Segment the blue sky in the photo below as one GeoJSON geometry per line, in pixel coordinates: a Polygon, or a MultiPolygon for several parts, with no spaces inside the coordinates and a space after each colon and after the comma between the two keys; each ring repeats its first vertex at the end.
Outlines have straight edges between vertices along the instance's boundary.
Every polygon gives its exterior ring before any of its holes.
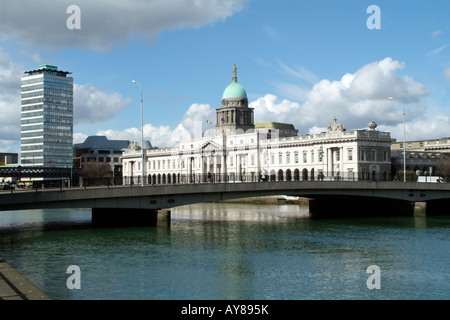
{"type": "Polygon", "coordinates": [[[431,139],[449,136],[450,112],[450,31],[448,19],[450,3],[440,0],[417,1],[311,0],[166,0],[142,1],[100,0],[94,1],[0,0],[0,151],[20,152],[20,78],[23,72],[43,64],[50,64],[73,73],[75,102],[75,142],[81,142],[89,135],[103,134],[112,139],[140,140],[140,88],[130,81],[137,80],[142,84],[144,96],[144,134],[156,147],[174,146],[179,139],[192,135],[194,122],[206,124],[206,120],[213,120],[224,90],[231,81],[233,64],[238,67],[238,81],[246,90],[257,121],[293,122],[300,134],[323,132],[334,116],[348,129],[365,128],[370,121],[376,121],[379,130],[389,131],[394,138],[402,139],[402,106],[406,107],[407,140],[431,139]],[[80,29],[68,29],[66,22],[72,16],[65,11],[70,4],[80,7],[80,29]],[[381,29],[368,29],[366,22],[373,15],[366,11],[371,4],[380,7],[381,29]],[[388,101],[390,95],[404,102],[388,101]]]}

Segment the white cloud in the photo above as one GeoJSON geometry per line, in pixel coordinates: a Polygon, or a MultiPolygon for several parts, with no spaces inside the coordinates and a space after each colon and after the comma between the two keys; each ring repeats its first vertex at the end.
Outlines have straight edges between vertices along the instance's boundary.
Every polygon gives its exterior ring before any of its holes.
{"type": "MultiPolygon", "coordinates": [[[[441,115],[423,115],[405,123],[405,133],[406,141],[433,139],[449,136],[448,128],[450,127],[450,119],[448,116],[440,114],[441,115]]],[[[396,138],[399,141],[403,141],[403,124],[401,121],[397,124],[393,125],[379,125],[377,129],[381,131],[386,131],[391,132],[391,136],[396,138]]]]}
{"type": "Polygon", "coordinates": [[[302,112],[300,103],[290,101],[286,99],[279,102],[277,96],[270,94],[266,95],[256,100],[257,101],[250,102],[249,107],[255,109],[254,112],[255,122],[267,122],[271,121],[278,122],[292,122],[294,119],[297,120],[298,116],[302,112]]]}
{"type": "MultiPolygon", "coordinates": [[[[212,121],[215,117],[215,110],[207,104],[192,104],[188,109],[183,117],[182,121],[172,130],[169,126],[164,126],[162,125],[157,127],[151,124],[144,124],[144,139],[149,140],[153,146],[162,148],[175,146],[181,141],[200,137],[202,130],[207,130],[206,120],[212,121]]],[[[137,141],[139,145],[141,142],[141,130],[137,128],[128,128],[123,130],[101,130],[97,132],[97,135],[103,135],[111,139],[137,141]]]]}
{"type": "Polygon", "coordinates": [[[131,99],[122,97],[122,95],[118,93],[108,93],[91,85],[82,85],[74,84],[74,124],[85,123],[91,123],[111,119],[124,109],[131,101],[131,99]]]}
{"type": "Polygon", "coordinates": [[[73,136],[73,142],[74,144],[83,143],[86,139],[88,136],[88,135],[81,133],[74,133],[73,136]]]}
{"type": "Polygon", "coordinates": [[[94,1],[82,0],[56,0],[22,0],[20,1],[2,1],[2,8],[0,12],[0,34],[6,38],[14,40],[22,44],[27,44],[33,46],[44,46],[56,48],[67,47],[79,47],[103,50],[117,44],[123,43],[131,39],[135,35],[146,38],[151,41],[162,31],[178,28],[196,28],[219,21],[222,21],[243,9],[243,5],[248,0],[159,0],[153,1],[131,0],[98,0],[94,1]],[[67,8],[75,3],[81,10],[80,21],[81,29],[68,30],[66,23],[71,14],[66,13],[67,8]]]}
{"type": "Polygon", "coordinates": [[[325,79],[320,81],[309,91],[305,95],[305,101],[301,103],[285,100],[279,101],[276,96],[268,94],[250,103],[251,108],[255,108],[255,120],[260,121],[269,121],[286,122],[294,124],[301,134],[315,132],[324,128],[331,122],[334,116],[347,128],[353,129],[366,127],[368,122],[373,121],[389,126],[397,124],[402,118],[402,108],[398,103],[388,100],[391,95],[407,104],[416,112],[415,116],[422,115],[424,106],[422,100],[427,94],[424,85],[415,81],[411,77],[398,75],[398,71],[404,68],[404,63],[389,58],[385,59],[365,65],[354,73],[347,73],[339,80],[332,81],[325,79]],[[420,106],[423,110],[415,110],[414,106],[420,106]]]}
{"type": "Polygon", "coordinates": [[[12,62],[10,55],[6,53],[0,48],[0,152],[18,152],[18,142],[20,145],[20,85],[21,81],[20,78],[24,68],[20,65],[12,62]]]}

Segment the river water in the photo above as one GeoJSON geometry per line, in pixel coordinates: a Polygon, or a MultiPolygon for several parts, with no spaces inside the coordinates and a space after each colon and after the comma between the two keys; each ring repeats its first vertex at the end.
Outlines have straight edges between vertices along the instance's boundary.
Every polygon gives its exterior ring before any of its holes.
{"type": "Polygon", "coordinates": [[[0,256],[53,299],[81,300],[106,299],[145,299],[196,300],[237,299],[268,300],[327,299],[450,299],[450,239],[449,235],[450,217],[411,217],[309,220],[308,206],[288,205],[227,204],[196,204],[172,209],[172,224],[171,228],[157,227],[115,228],[96,229],[90,226],[91,210],[37,210],[0,212],[0,256]],[[81,289],[70,289],[66,281],[73,275],[66,270],[72,264],[79,267],[76,280],[81,289]],[[369,266],[378,266],[379,272],[368,272],[369,266]],[[369,284],[379,284],[379,289],[369,289],[369,284]]]}

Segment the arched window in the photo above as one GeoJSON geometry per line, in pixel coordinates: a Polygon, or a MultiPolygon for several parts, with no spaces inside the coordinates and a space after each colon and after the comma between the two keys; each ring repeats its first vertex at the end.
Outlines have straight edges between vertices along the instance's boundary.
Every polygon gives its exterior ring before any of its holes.
{"type": "Polygon", "coordinates": [[[286,181],[291,181],[292,179],[291,171],[292,170],[288,169],[286,171],[286,181]]]}
{"type": "Polygon", "coordinates": [[[283,170],[280,169],[278,172],[278,181],[283,181],[283,170]]]}

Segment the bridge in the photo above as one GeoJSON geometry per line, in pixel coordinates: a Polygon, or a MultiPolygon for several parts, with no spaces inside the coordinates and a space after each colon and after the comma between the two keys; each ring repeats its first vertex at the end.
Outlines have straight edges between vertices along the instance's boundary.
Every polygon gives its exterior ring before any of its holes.
{"type": "Polygon", "coordinates": [[[447,214],[450,203],[450,184],[408,182],[404,183],[380,181],[282,181],[276,182],[214,183],[129,186],[115,186],[80,188],[42,189],[18,191],[0,191],[0,211],[51,208],[92,208],[92,221],[100,225],[114,223],[121,225],[128,225],[133,222],[139,224],[157,224],[158,215],[162,216],[170,208],[189,204],[252,197],[282,195],[306,197],[310,199],[309,203],[311,217],[331,217],[335,218],[353,216],[363,217],[370,216],[388,216],[413,215],[415,202],[426,202],[426,215],[440,215],[447,214]]]}

